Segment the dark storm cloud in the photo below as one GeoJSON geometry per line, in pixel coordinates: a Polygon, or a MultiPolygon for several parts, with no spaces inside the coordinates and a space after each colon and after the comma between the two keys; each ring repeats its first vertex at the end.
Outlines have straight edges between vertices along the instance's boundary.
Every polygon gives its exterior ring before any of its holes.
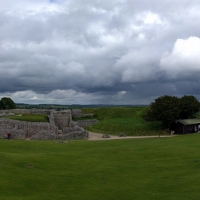
{"type": "Polygon", "coordinates": [[[180,0],[171,0],[162,2],[157,0],[148,1],[118,0],[113,1],[101,0],[72,0],[68,1],[64,0],[49,1],[45,0],[18,0],[14,2],[10,0],[5,1],[0,0],[1,5],[0,12],[0,96],[11,96],[16,102],[42,103],[88,103],[147,104],[157,97],[165,94],[178,96],[192,94],[199,97],[200,51],[200,31],[199,22],[200,16],[199,11],[200,7],[198,1],[180,0]]]}

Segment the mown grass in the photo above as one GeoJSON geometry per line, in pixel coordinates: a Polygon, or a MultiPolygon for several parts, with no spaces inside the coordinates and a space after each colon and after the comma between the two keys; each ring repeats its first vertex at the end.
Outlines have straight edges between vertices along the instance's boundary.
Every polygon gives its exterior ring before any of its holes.
{"type": "Polygon", "coordinates": [[[200,133],[197,134],[181,136],[170,138],[132,139],[99,141],[72,141],[69,143],[57,143],[54,141],[42,141],[0,140],[0,199],[5,200],[63,200],[67,199],[80,200],[100,200],[104,199],[109,200],[145,200],[189,200],[195,200],[199,199],[200,193],[199,189],[200,181],[200,142],[200,133]]]}
{"type": "Polygon", "coordinates": [[[149,135],[168,134],[167,132],[162,130],[162,124],[159,122],[146,122],[142,117],[147,108],[148,107],[114,107],[110,108],[92,108],[82,109],[84,113],[94,113],[95,117],[96,118],[101,121],[99,123],[89,127],[85,128],[90,131],[102,133],[106,133],[116,135],[120,133],[124,133],[127,135],[149,135]]]}
{"type": "Polygon", "coordinates": [[[21,115],[17,115],[9,116],[5,116],[5,118],[9,118],[10,119],[23,121],[36,122],[49,122],[48,118],[46,114],[25,114],[21,115]]]}

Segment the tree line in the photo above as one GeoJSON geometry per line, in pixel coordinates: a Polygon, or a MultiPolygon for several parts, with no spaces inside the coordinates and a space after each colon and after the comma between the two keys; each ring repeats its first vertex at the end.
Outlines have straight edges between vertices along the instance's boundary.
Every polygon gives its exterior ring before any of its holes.
{"type": "Polygon", "coordinates": [[[7,97],[3,97],[2,99],[1,97],[0,104],[0,110],[11,109],[15,109],[16,107],[16,105],[12,99],[7,97]]]}
{"type": "Polygon", "coordinates": [[[162,122],[164,127],[166,128],[170,128],[170,127],[174,121],[181,119],[186,119],[191,118],[195,115],[194,114],[198,112],[200,108],[200,103],[197,99],[197,98],[191,95],[190,96],[186,96],[186,95],[180,98],[179,98],[175,96],[170,96],[166,95],[158,98],[153,102],[151,103],[143,117],[146,121],[160,121],[162,122]]]}

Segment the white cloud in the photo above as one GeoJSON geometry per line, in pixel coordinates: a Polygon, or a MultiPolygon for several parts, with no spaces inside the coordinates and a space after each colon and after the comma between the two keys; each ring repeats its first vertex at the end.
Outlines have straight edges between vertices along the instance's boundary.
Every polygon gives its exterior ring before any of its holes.
{"type": "Polygon", "coordinates": [[[146,25],[151,24],[149,25],[153,24],[151,25],[156,24],[162,24],[162,22],[160,18],[157,14],[149,12],[145,13],[144,13],[138,17],[140,20],[144,22],[144,24],[148,24],[146,25]]]}
{"type": "Polygon", "coordinates": [[[169,77],[176,77],[182,75],[187,76],[192,74],[190,73],[199,73],[200,71],[200,38],[196,37],[190,37],[187,39],[178,39],[175,43],[173,49],[171,53],[167,53],[161,60],[160,65],[161,65],[161,69],[165,70],[169,77]]]}

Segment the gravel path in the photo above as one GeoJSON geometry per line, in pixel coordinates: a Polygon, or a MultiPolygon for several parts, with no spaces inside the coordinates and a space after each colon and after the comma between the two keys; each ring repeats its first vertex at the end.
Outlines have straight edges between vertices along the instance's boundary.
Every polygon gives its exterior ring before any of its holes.
{"type": "MultiPolygon", "coordinates": [[[[136,138],[153,138],[160,137],[158,136],[129,136],[123,137],[108,135],[111,137],[109,138],[102,138],[103,134],[97,133],[89,132],[89,139],[87,140],[106,140],[121,139],[129,139],[133,138],[131,139],[136,138]]],[[[160,136],[161,137],[173,137],[174,135],[173,136],[169,135],[165,135],[167,136],[160,136]]]]}

